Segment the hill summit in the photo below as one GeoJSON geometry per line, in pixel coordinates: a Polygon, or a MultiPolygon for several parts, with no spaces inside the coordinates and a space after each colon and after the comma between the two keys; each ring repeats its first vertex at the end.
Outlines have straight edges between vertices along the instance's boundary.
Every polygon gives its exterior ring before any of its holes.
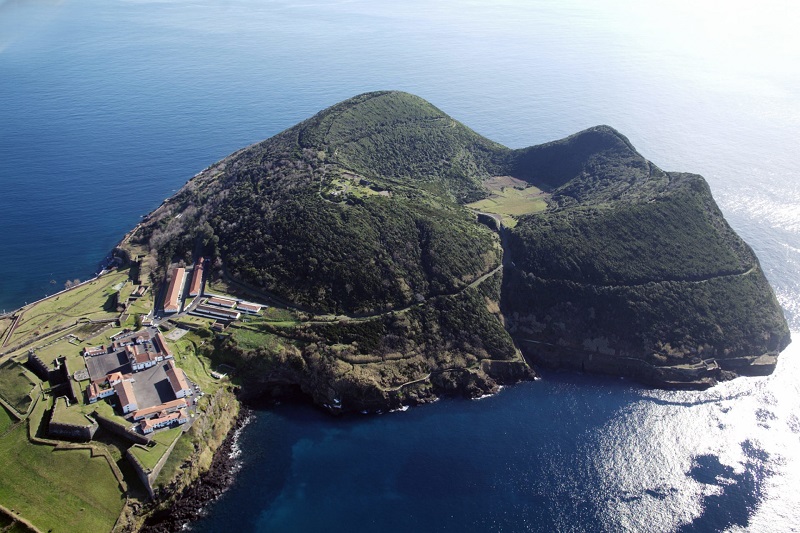
{"type": "Polygon", "coordinates": [[[336,409],[377,409],[428,400],[449,391],[475,396],[496,390],[499,384],[533,377],[529,362],[632,376],[659,386],[704,387],[736,375],[769,372],[789,339],[786,321],[752,251],[727,225],[701,176],[663,171],[639,155],[625,136],[603,125],[555,142],[514,151],[480,136],[419,97],[400,92],[373,92],[348,99],[267,140],[239,151],[198,174],[143,222],[129,245],[144,251],[154,280],[167,278],[175,264],[201,254],[212,259],[211,278],[275,305],[272,314],[232,328],[234,332],[214,345],[212,356],[247,370],[245,379],[254,391],[276,385],[297,385],[320,403],[336,409]]]}

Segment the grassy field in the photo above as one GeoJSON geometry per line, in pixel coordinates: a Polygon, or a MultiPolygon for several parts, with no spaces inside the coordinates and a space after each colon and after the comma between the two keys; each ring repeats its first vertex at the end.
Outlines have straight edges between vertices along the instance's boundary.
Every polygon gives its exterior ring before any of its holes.
{"type": "Polygon", "coordinates": [[[101,416],[106,419],[114,422],[125,428],[129,428],[132,424],[123,417],[118,415],[114,410],[112,406],[105,401],[101,400],[93,404],[89,404],[80,406],[80,411],[88,414],[96,411],[101,416]]]}
{"type": "Polygon", "coordinates": [[[0,439],[0,502],[30,521],[42,531],[64,532],[83,531],[109,531],[113,526],[122,508],[124,501],[116,480],[104,458],[91,458],[89,450],[72,450],[56,451],[52,446],[32,444],[28,441],[26,424],[21,424],[0,439]]]}
{"type": "Polygon", "coordinates": [[[17,420],[2,406],[0,406],[0,435],[6,432],[17,420]]]}
{"type": "Polygon", "coordinates": [[[168,483],[173,479],[185,460],[189,458],[194,451],[194,445],[188,435],[183,435],[173,449],[156,481],[155,486],[162,486],[168,483]]]}
{"type": "Polygon", "coordinates": [[[233,338],[240,347],[249,350],[253,350],[259,347],[274,348],[278,348],[280,345],[279,337],[270,333],[258,331],[254,328],[243,326],[232,326],[229,330],[233,338]]]}
{"type": "Polygon", "coordinates": [[[513,228],[516,224],[516,217],[523,215],[544,211],[547,206],[544,193],[539,189],[533,186],[522,189],[511,187],[504,187],[492,192],[491,197],[466,205],[474,210],[502,215],[503,224],[513,228]]]}
{"type": "Polygon", "coordinates": [[[207,357],[197,353],[197,348],[205,341],[192,332],[189,332],[177,341],[167,341],[172,348],[176,358],[176,362],[185,372],[191,381],[197,384],[206,392],[210,392],[219,386],[219,382],[210,376],[211,361],[207,357]]]}
{"type": "Polygon", "coordinates": [[[119,298],[118,300],[120,304],[125,302],[131,294],[133,292],[134,288],[133,284],[126,280],[123,285],[119,290],[119,298]]]}
{"type": "Polygon", "coordinates": [[[136,314],[147,315],[152,310],[153,306],[153,291],[149,290],[145,295],[139,298],[132,303],[128,309],[128,313],[132,315],[136,314]]]}
{"type": "Polygon", "coordinates": [[[179,319],[175,320],[179,322],[201,327],[209,328],[216,320],[197,316],[190,316],[184,316],[179,319]]]}
{"type": "Polygon", "coordinates": [[[291,322],[298,323],[299,321],[297,314],[290,310],[271,307],[269,307],[261,312],[263,319],[272,322],[291,322]]]}
{"type": "Polygon", "coordinates": [[[242,291],[229,284],[220,278],[219,280],[207,281],[206,286],[206,291],[214,294],[236,298],[244,298],[245,296],[242,291]]]}
{"type": "Polygon", "coordinates": [[[56,358],[63,355],[67,357],[67,362],[70,370],[74,371],[84,366],[83,359],[80,353],[83,345],[70,343],[68,337],[44,346],[35,348],[36,355],[47,365],[51,365],[56,358]]]}
{"type": "Polygon", "coordinates": [[[180,436],[182,432],[181,427],[158,431],[154,434],[153,441],[156,445],[151,447],[134,446],[130,448],[130,451],[146,469],[152,470],[167,450],[174,440],[180,436]]]}
{"type": "Polygon", "coordinates": [[[115,318],[116,311],[104,309],[110,295],[114,292],[113,287],[126,280],[128,276],[128,271],[124,270],[107,274],[91,282],[77,288],[35,304],[24,311],[17,327],[9,341],[9,345],[15,345],[36,336],[45,334],[62,326],[74,323],[78,318],[100,319],[115,318]]]}
{"type": "Polygon", "coordinates": [[[102,324],[83,324],[75,328],[75,330],[71,332],[82,342],[89,342],[106,330],[106,325],[102,324]]]}
{"type": "Polygon", "coordinates": [[[0,319],[0,344],[4,339],[8,328],[12,324],[13,320],[10,318],[2,318],[4,319],[0,319]]]}
{"type": "Polygon", "coordinates": [[[11,360],[8,360],[0,366],[0,396],[14,408],[21,413],[27,413],[31,402],[30,394],[35,385],[34,377],[25,369],[17,363],[11,360]]]}
{"type": "Polygon", "coordinates": [[[77,405],[68,407],[64,399],[59,398],[55,405],[53,418],[52,420],[60,423],[69,424],[80,426],[88,426],[92,423],[84,416],[82,408],[77,405]]]}

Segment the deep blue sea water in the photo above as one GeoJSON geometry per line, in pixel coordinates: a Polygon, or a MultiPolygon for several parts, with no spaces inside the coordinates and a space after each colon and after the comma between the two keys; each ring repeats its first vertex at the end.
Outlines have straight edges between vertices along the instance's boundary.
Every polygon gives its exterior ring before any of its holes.
{"type": "MultiPolygon", "coordinates": [[[[126,0],[0,0],[0,312],[59,290],[67,279],[86,279],[127,230],[198,171],[236,149],[271,136],[333,103],[367,90],[400,89],[419,94],[480,133],[514,148],[545,142],[603,122],[621,130],[643,154],[664,169],[704,174],[729,222],[757,252],[795,332],[800,331],[800,181],[796,161],[800,124],[800,7],[786,0],[742,4],[683,0],[454,1],[126,0]]],[[[286,406],[258,413],[241,436],[242,468],[237,482],[194,529],[201,531],[433,530],[437,531],[604,530],[651,531],[741,529],[764,531],[800,529],[800,406],[798,348],[792,346],[771,378],[738,379],[702,393],[650,391],[620,380],[556,373],[477,402],[451,400],[387,416],[331,419],[305,406],[286,406]]]]}

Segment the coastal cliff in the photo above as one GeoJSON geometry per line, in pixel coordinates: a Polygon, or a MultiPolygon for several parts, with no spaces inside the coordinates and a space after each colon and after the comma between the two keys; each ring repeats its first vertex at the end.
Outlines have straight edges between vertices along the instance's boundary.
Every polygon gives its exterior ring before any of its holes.
{"type": "Polygon", "coordinates": [[[740,375],[769,373],[789,338],[786,322],[753,252],[726,223],[701,176],[663,171],[639,155],[624,136],[603,125],[559,141],[514,151],[482,137],[418,97],[399,92],[375,92],[348,99],[267,140],[237,152],[200,173],[144,220],[128,244],[148,253],[154,279],[163,279],[178,261],[189,261],[199,248],[213,263],[208,276],[273,306],[268,314],[233,327],[206,350],[215,361],[236,367],[246,396],[295,386],[332,412],[381,410],[430,401],[445,393],[477,397],[498,390],[499,385],[535,377],[530,363],[630,376],[655,386],[698,388],[740,375]]]}

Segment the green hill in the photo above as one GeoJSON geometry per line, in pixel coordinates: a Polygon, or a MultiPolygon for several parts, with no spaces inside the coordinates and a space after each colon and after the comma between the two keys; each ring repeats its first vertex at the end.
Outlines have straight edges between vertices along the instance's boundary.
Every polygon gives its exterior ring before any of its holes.
{"type": "Polygon", "coordinates": [[[426,400],[446,390],[478,395],[502,383],[532,376],[517,347],[539,362],[637,375],[657,383],[693,386],[732,376],[712,367],[696,375],[702,359],[733,360],[727,368],[746,373],[757,356],[782,349],[788,341],[787,325],[752,252],[726,224],[701,177],[663,172],[639,155],[622,135],[602,125],[557,142],[515,151],[487,140],[418,97],[401,92],[375,92],[346,100],[267,140],[235,153],[199,174],[147,218],[131,243],[149,248],[154,276],[163,278],[172,263],[191,260],[198,250],[216,260],[210,275],[230,278],[289,308],[299,319],[278,325],[266,321],[249,325],[250,331],[217,346],[216,356],[249,368],[248,379],[260,387],[275,383],[298,384],[321,404],[347,399],[352,409],[426,400]],[[466,205],[490,196],[512,202],[515,227],[492,233],[466,205]],[[677,367],[690,367],[691,378],[672,379],[677,367]],[[520,194],[503,194],[505,186],[516,188],[520,194]]]}

